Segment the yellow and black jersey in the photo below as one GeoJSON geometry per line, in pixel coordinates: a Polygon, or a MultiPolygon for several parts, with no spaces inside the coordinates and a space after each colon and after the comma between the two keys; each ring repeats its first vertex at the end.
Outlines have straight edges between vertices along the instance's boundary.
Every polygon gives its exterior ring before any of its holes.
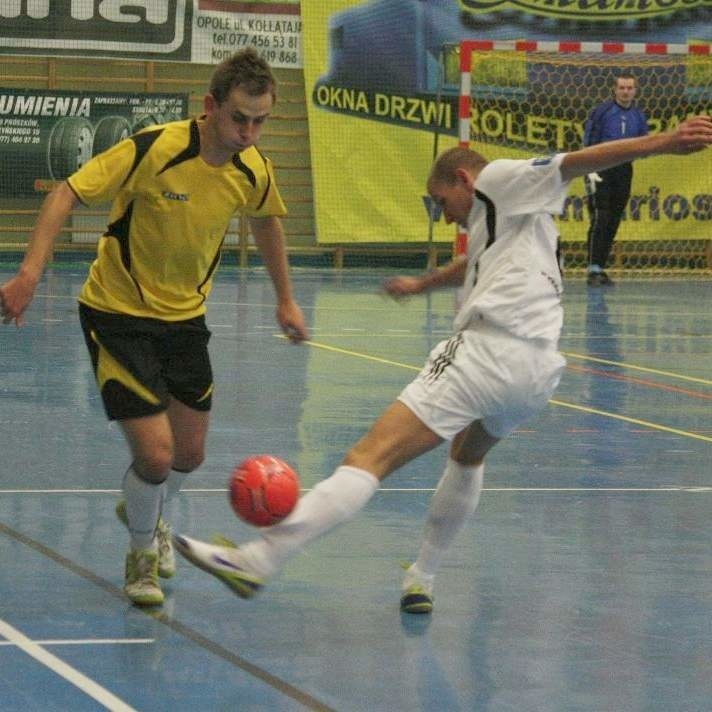
{"type": "Polygon", "coordinates": [[[275,183],[271,162],[254,147],[242,151],[221,167],[209,165],[200,157],[200,136],[197,120],[185,120],[149,128],[119,143],[89,161],[67,180],[71,188],[83,204],[92,205],[113,201],[108,228],[99,241],[98,253],[79,297],[80,302],[99,310],[172,321],[189,319],[204,313],[225,232],[235,212],[254,217],[283,216],[286,210],[275,183]]]}

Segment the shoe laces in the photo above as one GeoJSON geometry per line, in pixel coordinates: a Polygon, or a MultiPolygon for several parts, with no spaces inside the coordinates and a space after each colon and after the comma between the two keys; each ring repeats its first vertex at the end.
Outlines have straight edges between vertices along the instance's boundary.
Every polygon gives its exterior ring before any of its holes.
{"type": "Polygon", "coordinates": [[[131,556],[130,574],[130,578],[137,582],[153,582],[157,581],[157,558],[150,552],[140,552],[131,556]]]}
{"type": "Polygon", "coordinates": [[[172,548],[171,537],[171,527],[161,518],[158,523],[156,533],[156,538],[159,555],[169,554],[172,548]]]}
{"type": "Polygon", "coordinates": [[[405,564],[402,561],[400,566],[406,570],[402,585],[402,590],[407,593],[420,593],[432,596],[434,576],[424,574],[418,570],[415,564],[411,565],[405,564]]]}

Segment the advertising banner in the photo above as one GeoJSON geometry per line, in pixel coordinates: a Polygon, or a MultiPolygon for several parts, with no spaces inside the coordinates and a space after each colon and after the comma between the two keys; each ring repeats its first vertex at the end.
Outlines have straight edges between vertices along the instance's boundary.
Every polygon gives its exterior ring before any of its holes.
{"type": "Polygon", "coordinates": [[[44,0],[12,1],[0,3],[0,52],[11,54],[28,54],[78,56],[95,56],[148,59],[170,59],[178,61],[190,61],[190,32],[194,0],[143,0],[128,2],[117,0],[70,0],[63,2],[44,0]]]}
{"type": "Polygon", "coordinates": [[[254,47],[275,67],[302,67],[300,0],[238,2],[223,0],[70,0],[65,2],[9,0],[0,3],[0,54],[10,54],[124,58],[129,59],[176,61],[215,64],[238,49],[248,46],[254,47]]]}
{"type": "MultiPolygon", "coordinates": [[[[549,41],[578,40],[616,47],[620,44],[685,45],[712,41],[712,10],[707,0],[675,0],[616,3],[527,0],[435,0],[425,3],[414,0],[326,0],[302,5],[305,40],[305,80],[308,105],[318,240],[323,243],[364,242],[453,241],[453,227],[430,222],[424,185],[435,152],[457,144],[459,97],[458,43],[464,39],[549,41]]],[[[613,56],[598,59],[598,63],[565,71],[554,62],[548,68],[520,57],[490,59],[484,77],[473,75],[472,145],[489,159],[539,156],[581,147],[585,118],[598,102],[610,97],[614,73],[624,65],[613,56]]],[[[636,163],[631,208],[618,239],[666,239],[708,237],[712,215],[712,175],[707,154],[687,158],[680,173],[670,171],[664,157],[636,163]]],[[[672,128],[687,115],[711,110],[712,103],[711,61],[709,55],[689,60],[642,61],[625,66],[645,79],[639,102],[648,117],[651,132],[672,128]]],[[[564,240],[584,240],[588,226],[583,180],[572,182],[566,213],[558,223],[564,240]]]]}
{"type": "Polygon", "coordinates": [[[93,156],[140,129],[155,124],[188,117],[188,94],[138,94],[0,89],[0,193],[5,197],[25,197],[48,191],[58,181],[65,179],[93,156]]]}
{"type": "Polygon", "coordinates": [[[288,68],[299,68],[303,66],[301,35],[301,22],[299,2],[210,2],[202,0],[194,13],[191,60],[196,63],[215,64],[230,56],[234,52],[248,46],[255,48],[273,67],[288,68]]]}

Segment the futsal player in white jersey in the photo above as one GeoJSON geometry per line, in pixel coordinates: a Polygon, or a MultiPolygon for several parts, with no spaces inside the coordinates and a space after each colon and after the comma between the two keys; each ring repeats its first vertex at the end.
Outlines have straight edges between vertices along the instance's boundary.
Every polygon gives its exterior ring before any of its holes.
{"type": "Polygon", "coordinates": [[[335,472],[302,497],[293,513],[255,539],[238,547],[208,544],[182,535],[175,538],[176,547],[188,560],[220,579],[241,597],[248,598],[311,541],[354,516],[369,500],[382,480],[392,472],[445,441],[451,442],[448,459],[430,506],[418,558],[407,570],[402,586],[401,609],[409,613],[430,613],[433,607],[433,580],[450,542],[476,508],[482,487],[485,455],[498,441],[545,406],[557,386],[565,362],[557,347],[562,325],[561,284],[557,254],[558,233],[551,215],[561,212],[569,180],[650,155],[694,153],[712,144],[712,119],[696,116],[665,133],[604,143],[544,159],[486,161],[481,155],[464,148],[451,149],[438,156],[426,185],[433,200],[441,207],[446,220],[466,226],[470,237],[467,257],[419,277],[396,277],[385,284],[386,291],[396,298],[450,285],[464,287],[464,301],[454,320],[454,336],[434,347],[423,369],[376,421],[367,434],[353,446],[335,472]]]}

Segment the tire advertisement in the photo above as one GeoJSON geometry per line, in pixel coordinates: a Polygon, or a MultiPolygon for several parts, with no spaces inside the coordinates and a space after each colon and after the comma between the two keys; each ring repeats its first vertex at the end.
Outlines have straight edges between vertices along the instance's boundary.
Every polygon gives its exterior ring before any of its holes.
{"type": "Polygon", "coordinates": [[[187,117],[188,94],[92,94],[84,92],[0,89],[0,190],[4,197],[26,197],[48,192],[54,184],[65,179],[91,158],[145,127],[187,117]]]}

